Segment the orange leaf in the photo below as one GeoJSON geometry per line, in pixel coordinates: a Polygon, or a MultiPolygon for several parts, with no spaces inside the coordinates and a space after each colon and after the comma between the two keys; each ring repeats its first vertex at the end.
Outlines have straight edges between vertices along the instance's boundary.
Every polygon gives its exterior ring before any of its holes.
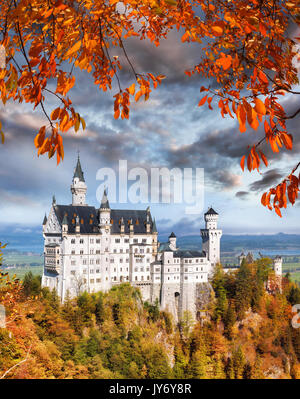
{"type": "Polygon", "coordinates": [[[58,119],[59,117],[60,112],[60,108],[59,107],[57,108],[56,109],[52,111],[51,115],[51,119],[54,120],[58,119]]]}
{"type": "Polygon", "coordinates": [[[212,30],[216,37],[217,36],[221,36],[223,33],[223,28],[219,25],[214,25],[213,27],[212,25],[212,30]]]}
{"type": "Polygon", "coordinates": [[[268,162],[266,157],[263,153],[262,151],[259,151],[261,157],[266,167],[267,165],[268,167],[268,162]]]}
{"type": "Polygon", "coordinates": [[[207,99],[208,95],[207,95],[201,99],[198,105],[199,106],[200,106],[204,105],[207,99]]]}
{"type": "Polygon", "coordinates": [[[243,171],[244,171],[245,157],[245,155],[244,155],[241,160],[240,163],[240,165],[243,171]]]}
{"type": "Polygon", "coordinates": [[[188,31],[186,31],[183,35],[181,39],[182,42],[184,42],[188,40],[190,36],[190,32],[188,31]]]}
{"type": "Polygon", "coordinates": [[[120,111],[118,108],[114,113],[114,118],[117,119],[118,119],[120,115],[120,111]]]}
{"type": "Polygon", "coordinates": [[[42,126],[39,131],[39,132],[35,138],[34,141],[35,147],[37,148],[41,147],[44,142],[45,138],[46,126],[42,126]]]}
{"type": "Polygon", "coordinates": [[[261,71],[258,72],[258,77],[262,84],[263,83],[268,84],[268,79],[266,75],[261,71]]]}
{"type": "Polygon", "coordinates": [[[129,93],[132,95],[134,95],[135,91],[135,84],[133,83],[128,89],[129,93]]]}
{"type": "Polygon", "coordinates": [[[280,210],[278,206],[274,206],[275,212],[276,212],[278,216],[282,217],[281,211],[280,210]]]}
{"type": "Polygon", "coordinates": [[[252,156],[253,155],[249,154],[247,160],[247,167],[250,172],[252,169],[252,156]]]}
{"type": "Polygon", "coordinates": [[[77,42],[66,52],[65,56],[66,58],[73,54],[79,50],[81,46],[81,40],[80,40],[77,42]]]}
{"type": "Polygon", "coordinates": [[[284,132],[281,136],[282,139],[285,146],[288,150],[292,150],[293,146],[293,139],[292,135],[288,134],[284,134],[284,132]]]}
{"type": "Polygon", "coordinates": [[[266,192],[262,195],[261,200],[261,202],[263,206],[266,206],[267,204],[267,193],[266,192]]]}
{"type": "Polygon", "coordinates": [[[255,98],[255,108],[254,106],[255,111],[259,114],[265,115],[266,113],[266,109],[265,105],[259,98],[255,98]]]}
{"type": "Polygon", "coordinates": [[[270,138],[269,140],[271,148],[273,152],[279,152],[279,150],[276,143],[276,137],[275,139],[271,137],[270,138]]]}
{"type": "Polygon", "coordinates": [[[138,102],[138,101],[143,94],[143,92],[144,91],[140,90],[136,93],[135,97],[135,101],[138,102]]]}
{"type": "Polygon", "coordinates": [[[218,65],[222,66],[224,70],[225,70],[229,69],[232,63],[232,57],[229,55],[227,56],[223,54],[224,55],[220,58],[216,60],[217,65],[218,65]]]}

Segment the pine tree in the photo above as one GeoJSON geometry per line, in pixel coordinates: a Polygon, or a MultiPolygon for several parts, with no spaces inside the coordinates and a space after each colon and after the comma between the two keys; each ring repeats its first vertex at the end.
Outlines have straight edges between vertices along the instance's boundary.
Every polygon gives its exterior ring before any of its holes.
{"type": "Polygon", "coordinates": [[[232,336],[232,331],[234,324],[236,321],[236,315],[233,306],[230,304],[229,304],[226,311],[223,319],[224,325],[224,333],[225,337],[231,340],[232,336]]]}
{"type": "Polygon", "coordinates": [[[206,354],[204,348],[197,350],[192,356],[192,358],[189,367],[189,378],[199,379],[203,379],[208,378],[207,373],[207,369],[208,359],[206,354]]]}
{"type": "Polygon", "coordinates": [[[30,270],[29,272],[25,274],[22,286],[24,294],[27,296],[36,296],[40,294],[41,290],[41,277],[40,275],[34,276],[30,270]]]}
{"type": "Polygon", "coordinates": [[[173,369],[174,378],[179,379],[181,379],[185,378],[187,363],[187,362],[181,348],[180,348],[178,344],[176,344],[174,350],[174,355],[175,361],[173,369]]]}
{"type": "Polygon", "coordinates": [[[240,379],[243,377],[243,373],[245,364],[245,359],[241,346],[239,346],[238,349],[233,352],[232,357],[232,361],[234,373],[234,375],[236,379],[240,379]]]}
{"type": "Polygon", "coordinates": [[[95,308],[96,320],[98,324],[102,324],[103,323],[105,318],[104,317],[104,309],[103,294],[101,291],[98,295],[98,297],[95,308]]]}
{"type": "Polygon", "coordinates": [[[252,370],[251,377],[251,379],[262,379],[263,377],[262,369],[261,368],[262,364],[261,357],[259,354],[257,354],[255,360],[252,370]]]}
{"type": "Polygon", "coordinates": [[[220,355],[217,355],[213,362],[213,378],[216,379],[224,379],[226,376],[224,369],[224,364],[222,360],[220,355]]]}
{"type": "Polygon", "coordinates": [[[234,369],[233,364],[232,357],[229,357],[227,360],[225,368],[226,378],[229,379],[235,379],[234,369]]]}
{"type": "Polygon", "coordinates": [[[215,321],[219,321],[220,319],[224,317],[225,310],[227,309],[228,305],[226,296],[226,292],[224,288],[224,287],[219,286],[218,291],[217,300],[214,312],[214,317],[213,317],[215,321]]]}
{"type": "Polygon", "coordinates": [[[244,317],[245,312],[250,306],[252,300],[253,288],[253,283],[251,269],[244,258],[237,274],[236,293],[236,307],[237,315],[240,320],[244,317]]]}

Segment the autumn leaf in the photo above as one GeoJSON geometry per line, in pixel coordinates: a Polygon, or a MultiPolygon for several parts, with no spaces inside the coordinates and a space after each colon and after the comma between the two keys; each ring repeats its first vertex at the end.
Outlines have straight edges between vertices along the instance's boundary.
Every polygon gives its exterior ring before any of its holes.
{"type": "Polygon", "coordinates": [[[207,99],[208,95],[206,95],[206,96],[202,98],[198,104],[198,106],[200,106],[204,105],[207,99]]]}
{"type": "Polygon", "coordinates": [[[52,111],[51,116],[50,116],[52,120],[55,120],[59,118],[60,113],[60,109],[59,107],[57,108],[56,109],[52,111]]]}
{"type": "Polygon", "coordinates": [[[81,40],[80,40],[77,42],[66,52],[65,57],[65,58],[69,57],[79,50],[81,46],[81,40]]]}
{"type": "Polygon", "coordinates": [[[259,98],[256,98],[254,99],[255,103],[255,111],[259,114],[265,115],[266,114],[266,110],[265,105],[259,98]]]}
{"type": "Polygon", "coordinates": [[[223,33],[223,29],[221,25],[217,24],[215,25],[213,25],[211,29],[212,29],[213,33],[217,36],[221,36],[223,33]]]}
{"type": "MultiPolygon", "coordinates": [[[[275,155],[283,149],[293,150],[293,140],[286,122],[300,113],[296,110],[291,116],[286,109],[286,102],[280,101],[284,93],[296,99],[297,91],[292,90],[298,81],[298,72],[294,64],[298,56],[296,49],[300,39],[296,34],[292,41],[289,33],[290,21],[298,21],[297,1],[293,0],[287,2],[264,2],[262,7],[253,2],[183,1],[168,0],[140,2],[128,0],[125,13],[119,12],[117,0],[106,2],[83,1],[77,8],[74,3],[58,0],[51,2],[33,0],[29,2],[3,2],[0,17],[0,23],[4,30],[1,44],[5,47],[6,66],[0,69],[0,97],[3,104],[10,100],[18,104],[23,102],[41,110],[50,135],[46,139],[43,131],[39,131],[34,140],[39,155],[47,153],[51,158],[56,153],[58,164],[63,158],[61,148],[57,140],[57,134],[86,127],[84,122],[73,105],[69,94],[72,87],[81,85],[84,80],[75,81],[76,69],[91,76],[96,88],[106,92],[118,89],[113,111],[115,118],[129,119],[131,105],[129,99],[132,95],[137,103],[142,96],[146,102],[152,94],[152,89],[158,89],[165,75],[156,75],[151,71],[136,71],[135,49],[126,48],[124,39],[134,37],[143,40],[147,38],[157,47],[175,29],[183,34],[178,40],[193,46],[198,55],[197,63],[189,66],[185,74],[196,82],[204,82],[199,91],[211,93],[199,100],[199,106],[207,103],[212,110],[212,98],[219,104],[218,110],[226,123],[226,116],[237,119],[240,133],[245,133],[249,127],[257,131],[257,137],[249,137],[249,145],[252,149],[247,159],[248,170],[258,169],[261,159],[267,167],[268,162],[262,151],[255,149],[268,143],[275,155]],[[51,96],[57,102],[48,116],[48,103],[51,96]],[[133,72],[128,83],[127,74],[119,72],[123,69],[133,72]],[[263,132],[258,128],[261,123],[264,128],[263,132]]],[[[268,209],[285,207],[287,200],[292,203],[298,198],[298,185],[293,177],[286,189],[287,199],[281,192],[285,187],[283,182],[276,194],[270,190],[270,197],[275,204],[267,201],[268,209]]],[[[166,68],[164,64],[155,66],[156,70],[166,68]]],[[[0,127],[2,143],[5,136],[0,127]]],[[[240,166],[247,160],[243,157],[240,166]]]]}
{"type": "Polygon", "coordinates": [[[134,83],[128,88],[130,89],[128,89],[130,94],[133,95],[134,95],[135,91],[135,84],[134,83]]]}
{"type": "Polygon", "coordinates": [[[244,155],[241,160],[240,163],[240,165],[243,171],[244,171],[245,157],[245,155],[244,155]]]}

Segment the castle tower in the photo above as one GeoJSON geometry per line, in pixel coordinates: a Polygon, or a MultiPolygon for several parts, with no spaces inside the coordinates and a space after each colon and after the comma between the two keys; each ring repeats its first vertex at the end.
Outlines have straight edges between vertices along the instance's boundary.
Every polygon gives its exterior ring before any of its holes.
{"type": "Polygon", "coordinates": [[[99,223],[100,227],[103,227],[110,226],[110,217],[111,211],[109,203],[107,196],[107,192],[105,188],[104,191],[102,199],[99,211],[99,223]]]}
{"type": "Polygon", "coordinates": [[[87,187],[85,183],[83,172],[81,166],[79,155],[78,156],[77,164],[74,171],[74,174],[71,187],[72,197],[72,205],[75,206],[86,206],[86,195],[87,187]]]}
{"type": "Polygon", "coordinates": [[[211,208],[204,214],[205,225],[205,229],[201,229],[201,235],[203,243],[202,246],[203,251],[205,251],[210,262],[213,267],[220,261],[220,241],[222,234],[222,230],[218,229],[217,223],[219,217],[218,213],[211,208]]]}
{"type": "Polygon", "coordinates": [[[277,276],[281,276],[282,274],[282,257],[281,257],[277,255],[274,259],[273,262],[275,274],[277,276]]]}
{"type": "Polygon", "coordinates": [[[176,246],[176,234],[175,236],[174,232],[172,232],[169,237],[169,246],[171,250],[175,251],[177,249],[176,246]]]}
{"type": "Polygon", "coordinates": [[[155,256],[157,255],[158,245],[158,234],[156,224],[155,218],[153,221],[152,232],[152,245],[153,255],[155,256]]]}

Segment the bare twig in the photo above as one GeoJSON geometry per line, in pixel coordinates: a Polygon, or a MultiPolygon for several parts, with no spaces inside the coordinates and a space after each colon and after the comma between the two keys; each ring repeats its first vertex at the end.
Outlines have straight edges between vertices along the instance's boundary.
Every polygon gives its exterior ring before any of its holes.
{"type": "Polygon", "coordinates": [[[32,345],[30,345],[29,349],[26,355],[25,359],[24,359],[16,364],[10,368],[1,376],[0,375],[0,379],[4,379],[6,375],[10,372],[15,368],[19,366],[27,361],[29,357],[32,345]]]}

